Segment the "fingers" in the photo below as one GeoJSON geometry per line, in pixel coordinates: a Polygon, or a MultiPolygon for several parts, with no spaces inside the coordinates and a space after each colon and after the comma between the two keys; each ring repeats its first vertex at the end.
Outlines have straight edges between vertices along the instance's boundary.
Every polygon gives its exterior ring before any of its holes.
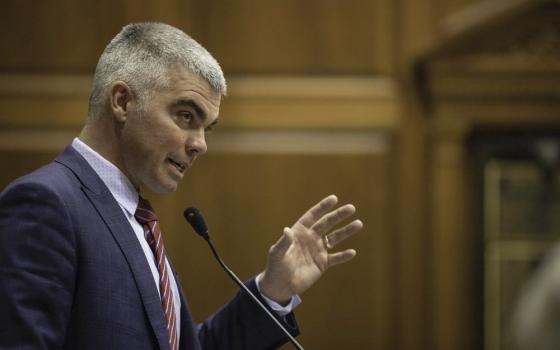
{"type": "Polygon", "coordinates": [[[305,227],[310,228],[326,213],[334,207],[338,201],[338,198],[334,195],[329,195],[311,208],[299,219],[299,222],[305,226],[305,227]]]}
{"type": "Polygon", "coordinates": [[[350,261],[356,255],[356,251],[353,249],[349,249],[344,251],[330,254],[328,256],[328,268],[340,264],[350,261]]]}
{"type": "Polygon", "coordinates": [[[321,217],[311,228],[313,230],[319,234],[323,234],[327,232],[340,222],[355,213],[356,210],[354,206],[350,204],[347,204],[321,217]]]}
{"type": "Polygon", "coordinates": [[[271,247],[269,251],[269,255],[273,258],[278,258],[283,256],[287,251],[291,245],[293,241],[293,234],[289,227],[284,227],[283,234],[279,240],[271,247]]]}
{"type": "Polygon", "coordinates": [[[363,223],[359,220],[354,220],[354,221],[345,226],[334,231],[328,234],[328,241],[332,247],[336,246],[339,243],[358,232],[363,228],[363,223]]]}

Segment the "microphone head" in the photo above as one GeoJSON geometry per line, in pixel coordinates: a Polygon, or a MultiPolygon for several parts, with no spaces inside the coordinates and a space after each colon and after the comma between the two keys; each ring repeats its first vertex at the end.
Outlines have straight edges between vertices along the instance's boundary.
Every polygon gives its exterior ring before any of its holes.
{"type": "Polygon", "coordinates": [[[197,233],[204,238],[208,240],[208,228],[204,219],[201,213],[198,209],[193,207],[188,207],[190,208],[185,209],[184,214],[185,219],[187,220],[194,230],[197,233]]]}

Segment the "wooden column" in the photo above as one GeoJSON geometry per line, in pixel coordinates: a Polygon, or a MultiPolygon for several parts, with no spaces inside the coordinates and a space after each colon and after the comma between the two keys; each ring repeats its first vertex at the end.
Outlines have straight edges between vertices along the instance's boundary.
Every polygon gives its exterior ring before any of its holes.
{"type": "Polygon", "coordinates": [[[431,257],[434,348],[440,350],[452,349],[457,350],[477,348],[477,329],[473,326],[480,311],[473,307],[473,303],[464,302],[478,297],[476,282],[472,280],[476,273],[472,271],[477,264],[477,252],[473,243],[476,239],[472,223],[472,215],[470,208],[472,190],[469,185],[470,172],[467,154],[466,137],[468,133],[468,127],[462,123],[436,122],[432,139],[431,150],[432,157],[429,170],[430,176],[430,210],[432,241],[432,253],[431,257]]]}

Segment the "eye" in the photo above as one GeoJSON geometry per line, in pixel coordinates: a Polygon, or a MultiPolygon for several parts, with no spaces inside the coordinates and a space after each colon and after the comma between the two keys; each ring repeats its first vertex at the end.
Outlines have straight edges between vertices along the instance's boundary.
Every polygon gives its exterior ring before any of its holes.
{"type": "Polygon", "coordinates": [[[209,126],[205,128],[205,133],[209,134],[210,133],[213,131],[213,126],[209,126]]]}
{"type": "Polygon", "coordinates": [[[179,114],[182,120],[188,124],[191,123],[194,117],[192,113],[188,112],[181,112],[179,114]]]}

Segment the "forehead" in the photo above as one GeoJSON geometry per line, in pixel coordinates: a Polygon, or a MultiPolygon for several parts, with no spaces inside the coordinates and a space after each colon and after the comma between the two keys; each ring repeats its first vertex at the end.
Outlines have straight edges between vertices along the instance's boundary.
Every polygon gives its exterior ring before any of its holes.
{"type": "Polygon", "coordinates": [[[182,67],[176,66],[170,68],[168,72],[169,76],[169,87],[163,91],[167,102],[176,104],[180,102],[184,104],[184,101],[192,101],[204,109],[209,116],[217,117],[221,100],[221,94],[215,91],[212,87],[205,79],[196,74],[182,67]]]}

